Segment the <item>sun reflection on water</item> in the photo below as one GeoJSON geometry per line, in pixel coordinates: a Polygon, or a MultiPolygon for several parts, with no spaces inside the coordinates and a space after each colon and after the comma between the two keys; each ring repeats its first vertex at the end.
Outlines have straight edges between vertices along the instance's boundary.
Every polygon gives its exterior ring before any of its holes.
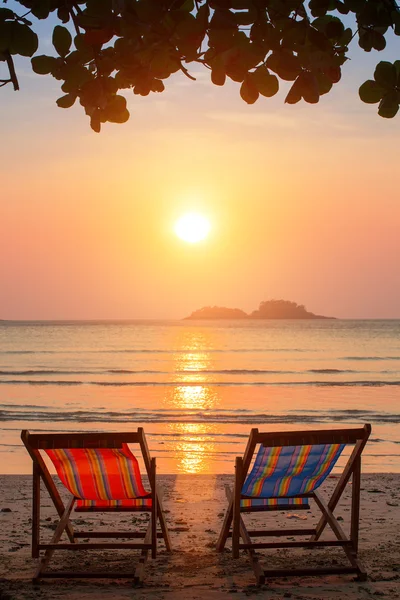
{"type": "Polygon", "coordinates": [[[215,355],[211,351],[214,347],[213,335],[210,330],[203,330],[192,329],[179,332],[179,336],[173,347],[180,349],[174,356],[174,379],[179,382],[177,386],[173,388],[165,399],[166,403],[170,408],[181,409],[184,421],[169,423],[169,431],[175,436],[174,451],[178,466],[178,471],[182,473],[208,473],[215,453],[215,441],[213,435],[217,430],[218,425],[205,423],[186,422],[191,419],[195,420],[199,419],[199,413],[214,409],[218,406],[219,400],[216,388],[212,388],[209,384],[213,382],[213,377],[209,374],[215,367],[215,355]]]}
{"type": "Polygon", "coordinates": [[[171,401],[175,407],[184,409],[201,410],[207,410],[211,409],[215,406],[216,398],[216,394],[208,386],[198,385],[191,385],[187,386],[181,385],[174,387],[171,401]]]}
{"type": "Polygon", "coordinates": [[[215,444],[213,439],[210,435],[215,431],[215,426],[210,424],[194,423],[170,423],[169,428],[172,432],[180,435],[176,444],[176,454],[178,461],[178,470],[182,473],[189,473],[193,474],[206,473],[210,472],[210,465],[215,449],[215,444]]]}
{"type": "Polygon", "coordinates": [[[184,382],[202,382],[207,381],[210,379],[208,371],[210,368],[210,356],[206,353],[196,354],[191,352],[179,355],[175,358],[176,372],[176,380],[184,382]]]}

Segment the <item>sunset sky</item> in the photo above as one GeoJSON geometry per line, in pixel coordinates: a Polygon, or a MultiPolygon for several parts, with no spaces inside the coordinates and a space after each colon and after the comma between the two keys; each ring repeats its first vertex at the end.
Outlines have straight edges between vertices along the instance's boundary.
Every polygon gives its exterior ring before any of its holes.
{"type": "MultiPolygon", "coordinates": [[[[377,61],[398,58],[392,43],[385,52],[363,55],[356,47],[344,70],[343,81],[317,105],[284,105],[285,85],[274,99],[260,98],[256,104],[248,107],[239,96],[239,85],[232,82],[220,89],[210,84],[208,71],[191,70],[198,82],[191,82],[181,74],[166,81],[166,92],[145,98],[128,93],[131,118],[125,125],[106,124],[99,136],[92,131],[80,105],[64,111],[54,103],[61,94],[58,81],[31,73],[29,59],[19,63],[20,93],[8,86],[0,90],[1,176],[0,219],[0,319],[92,319],[181,318],[203,305],[224,305],[253,311],[262,299],[283,298],[305,304],[313,312],[347,318],[400,318],[400,197],[398,180],[400,117],[388,121],[377,116],[376,107],[360,103],[357,87],[371,75],[377,61]],[[209,218],[212,231],[204,241],[191,245],[179,239],[173,231],[178,217],[193,210],[209,218]]],[[[41,50],[50,53],[50,33],[41,50]]]]}

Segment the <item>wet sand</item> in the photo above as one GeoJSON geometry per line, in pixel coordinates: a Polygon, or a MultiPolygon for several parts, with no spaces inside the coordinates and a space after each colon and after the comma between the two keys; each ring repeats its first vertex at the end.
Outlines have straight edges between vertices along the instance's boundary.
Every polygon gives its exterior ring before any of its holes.
{"type": "MultiPolygon", "coordinates": [[[[232,477],[223,475],[181,475],[159,476],[159,483],[163,490],[166,518],[170,529],[174,552],[167,555],[161,540],[158,558],[146,564],[144,587],[134,588],[132,581],[122,579],[110,580],[46,580],[39,585],[33,585],[31,579],[36,562],[30,555],[31,478],[23,475],[0,475],[0,600],[57,600],[61,598],[68,600],[124,600],[132,598],[154,600],[203,600],[241,599],[252,595],[273,600],[288,598],[300,600],[354,600],[378,597],[400,599],[400,474],[367,474],[362,477],[360,541],[360,557],[368,570],[368,582],[359,582],[349,575],[270,579],[263,587],[257,587],[248,557],[244,552],[237,561],[232,559],[229,544],[223,554],[215,553],[215,545],[226,506],[224,487],[232,482],[232,477]]],[[[60,551],[53,556],[52,568],[72,569],[125,570],[134,569],[138,554],[134,551],[86,551],[70,553],[60,551]]],[[[347,564],[341,549],[328,548],[309,551],[280,549],[260,552],[261,563],[269,568],[308,565],[347,564]]],[[[126,513],[118,515],[74,513],[73,520],[77,528],[98,529],[99,521],[104,529],[144,528],[148,517],[126,513]]],[[[320,515],[313,504],[310,511],[247,516],[246,520],[253,528],[260,525],[262,519],[272,527],[312,527],[320,515]]],[[[57,522],[56,513],[47,494],[42,492],[42,540],[50,538],[57,522]]],[[[342,524],[346,531],[349,523],[351,486],[347,485],[343,499],[334,513],[344,519],[342,524]]],[[[338,479],[331,476],[321,489],[326,498],[338,479]]]]}

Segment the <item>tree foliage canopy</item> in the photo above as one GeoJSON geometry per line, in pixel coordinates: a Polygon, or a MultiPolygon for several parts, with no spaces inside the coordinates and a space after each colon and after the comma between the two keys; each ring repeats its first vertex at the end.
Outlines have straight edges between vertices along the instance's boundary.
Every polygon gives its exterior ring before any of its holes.
{"type": "MultiPolygon", "coordinates": [[[[123,123],[129,119],[126,98],[119,91],[132,89],[134,94],[146,96],[152,92],[162,92],[169,76],[177,71],[194,80],[189,71],[192,62],[209,68],[213,84],[223,86],[227,77],[240,84],[240,96],[251,105],[261,96],[272,97],[279,91],[279,80],[293,82],[284,100],[291,105],[302,100],[314,104],[341,79],[341,69],[348,57],[350,43],[356,41],[365,52],[384,49],[388,32],[400,36],[400,10],[395,0],[205,0],[15,0],[21,7],[21,15],[6,6],[8,0],[4,0],[0,10],[0,59],[8,69],[8,78],[0,80],[0,87],[10,83],[17,91],[19,87],[13,56],[31,57],[33,72],[44,75],[49,74],[61,82],[62,95],[57,101],[58,107],[69,108],[78,100],[89,117],[92,130],[99,132],[104,122],[123,123]],[[38,19],[56,18],[59,22],[54,28],[52,38],[55,56],[36,55],[39,41],[30,17],[38,19]]],[[[383,60],[376,66],[373,78],[360,85],[359,94],[362,102],[379,104],[379,116],[390,118],[397,114],[400,101],[400,59],[392,63],[383,60]]]]}

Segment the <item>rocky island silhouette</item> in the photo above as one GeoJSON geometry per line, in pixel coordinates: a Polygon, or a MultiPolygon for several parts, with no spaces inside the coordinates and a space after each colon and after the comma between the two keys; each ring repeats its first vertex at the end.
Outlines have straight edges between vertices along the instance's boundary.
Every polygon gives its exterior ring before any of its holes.
{"type": "Polygon", "coordinates": [[[185,320],[206,320],[235,319],[251,319],[255,320],[268,319],[335,319],[335,317],[324,316],[315,314],[306,310],[305,305],[300,305],[295,302],[279,299],[271,299],[273,300],[262,301],[257,309],[248,314],[241,309],[216,306],[209,306],[196,310],[189,315],[185,320]]]}

